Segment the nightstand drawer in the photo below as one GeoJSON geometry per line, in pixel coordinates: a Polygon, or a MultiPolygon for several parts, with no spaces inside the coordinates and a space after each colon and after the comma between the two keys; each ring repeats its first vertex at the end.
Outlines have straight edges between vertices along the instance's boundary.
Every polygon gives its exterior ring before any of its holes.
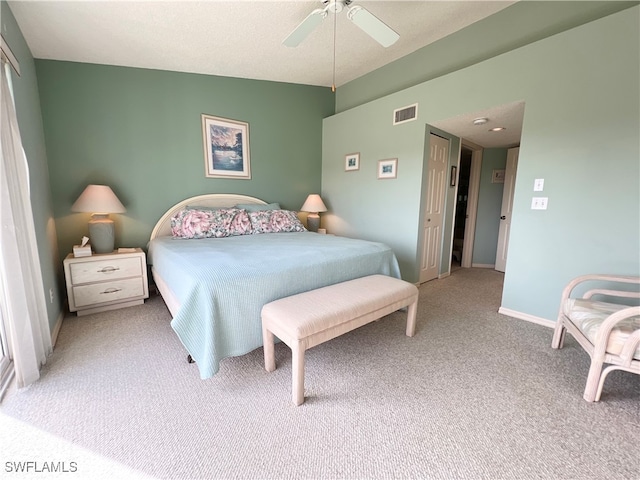
{"type": "Polygon", "coordinates": [[[143,278],[139,277],[88,285],[74,286],[73,289],[74,303],[77,308],[120,300],[138,297],[145,297],[146,294],[144,286],[143,278]]]}
{"type": "Polygon", "coordinates": [[[138,276],[143,275],[141,257],[121,258],[112,255],[110,259],[73,263],[70,264],[71,283],[75,285],[84,283],[108,281],[123,278],[138,276]]]}

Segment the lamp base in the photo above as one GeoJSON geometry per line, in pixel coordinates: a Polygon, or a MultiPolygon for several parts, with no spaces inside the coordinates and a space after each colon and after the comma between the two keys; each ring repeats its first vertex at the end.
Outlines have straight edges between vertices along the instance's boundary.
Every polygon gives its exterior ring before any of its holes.
{"type": "Polygon", "coordinates": [[[89,237],[92,248],[95,253],[111,253],[114,251],[115,237],[115,233],[114,222],[106,215],[98,214],[94,214],[89,222],[89,237]]]}
{"type": "Polygon", "coordinates": [[[307,217],[307,227],[309,231],[314,232],[318,232],[318,231],[320,224],[320,218],[318,214],[316,213],[310,213],[307,217]]]}

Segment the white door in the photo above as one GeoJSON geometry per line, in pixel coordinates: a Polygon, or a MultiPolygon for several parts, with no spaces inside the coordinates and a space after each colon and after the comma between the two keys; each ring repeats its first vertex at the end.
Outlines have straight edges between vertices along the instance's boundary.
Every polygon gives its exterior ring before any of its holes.
{"type": "Polygon", "coordinates": [[[430,153],[427,168],[427,192],[423,223],[423,237],[422,260],[420,272],[420,283],[425,282],[438,277],[441,252],[443,223],[444,219],[444,203],[448,162],[449,158],[449,140],[430,133],[430,153]]]}
{"type": "Polygon", "coordinates": [[[519,148],[513,148],[508,150],[502,201],[500,222],[495,267],[497,271],[505,272],[507,256],[514,194],[519,148]]]}
{"type": "Polygon", "coordinates": [[[463,146],[473,151],[472,152],[467,205],[466,218],[461,266],[469,269],[472,265],[473,249],[475,234],[480,183],[483,148],[468,141],[464,141],[463,146]]]}

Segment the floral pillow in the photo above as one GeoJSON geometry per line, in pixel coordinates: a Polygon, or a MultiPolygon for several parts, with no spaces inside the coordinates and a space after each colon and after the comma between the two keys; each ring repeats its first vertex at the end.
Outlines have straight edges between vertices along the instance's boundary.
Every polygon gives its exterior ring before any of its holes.
{"type": "Polygon", "coordinates": [[[249,212],[249,214],[254,234],[267,233],[296,232],[302,232],[307,231],[298,218],[297,212],[285,210],[265,210],[263,211],[249,212]]]}
{"type": "Polygon", "coordinates": [[[252,225],[248,214],[245,210],[232,208],[214,210],[187,209],[177,212],[171,219],[171,230],[174,237],[191,239],[208,238],[219,238],[239,235],[252,234],[252,225]]]}

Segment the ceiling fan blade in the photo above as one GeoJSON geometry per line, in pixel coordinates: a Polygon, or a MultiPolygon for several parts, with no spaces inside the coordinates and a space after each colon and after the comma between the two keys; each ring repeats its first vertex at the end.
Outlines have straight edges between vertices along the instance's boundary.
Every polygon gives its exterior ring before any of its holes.
{"type": "Polygon", "coordinates": [[[327,15],[327,12],[323,9],[315,9],[284,39],[283,44],[288,47],[296,47],[318,26],[319,26],[327,15]]]}
{"type": "Polygon", "coordinates": [[[399,38],[399,34],[363,7],[359,6],[351,6],[348,11],[347,16],[352,22],[384,47],[388,47],[394,44],[399,38]]]}

